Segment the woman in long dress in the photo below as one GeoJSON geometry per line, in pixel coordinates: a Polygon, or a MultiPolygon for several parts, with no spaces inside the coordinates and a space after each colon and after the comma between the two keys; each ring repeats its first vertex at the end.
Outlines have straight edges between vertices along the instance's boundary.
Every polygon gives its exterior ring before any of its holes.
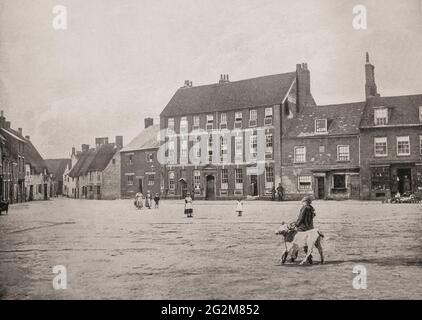
{"type": "Polygon", "coordinates": [[[185,198],[185,213],[189,219],[190,218],[193,217],[193,207],[192,203],[193,201],[191,196],[189,192],[188,192],[185,198]]]}
{"type": "Polygon", "coordinates": [[[142,200],[143,196],[141,192],[138,192],[135,196],[135,207],[136,205],[137,209],[141,209],[143,208],[143,204],[142,200]]]}

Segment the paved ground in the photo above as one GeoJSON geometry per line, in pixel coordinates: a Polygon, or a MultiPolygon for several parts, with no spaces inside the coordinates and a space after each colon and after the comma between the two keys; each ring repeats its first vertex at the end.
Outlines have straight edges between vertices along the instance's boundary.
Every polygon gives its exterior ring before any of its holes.
{"type": "Polygon", "coordinates": [[[379,298],[422,299],[422,208],[420,204],[386,204],[363,202],[315,202],[317,213],[315,224],[326,234],[324,245],[327,263],[323,265],[301,266],[295,264],[279,265],[281,239],[273,234],[281,221],[292,221],[296,219],[300,203],[245,202],[244,217],[236,217],[234,202],[195,202],[193,220],[183,216],[183,204],[179,201],[163,202],[160,210],[136,211],[129,200],[107,201],[93,201],[57,199],[47,202],[36,202],[12,206],[8,216],[0,216],[0,297],[4,299],[69,299],[113,298],[122,299],[297,299],[379,298]],[[52,284],[54,265],[63,265],[67,267],[68,286],[67,290],[54,290],[52,284]],[[356,290],[352,288],[353,268],[357,263],[367,268],[367,290],[356,290]]]}

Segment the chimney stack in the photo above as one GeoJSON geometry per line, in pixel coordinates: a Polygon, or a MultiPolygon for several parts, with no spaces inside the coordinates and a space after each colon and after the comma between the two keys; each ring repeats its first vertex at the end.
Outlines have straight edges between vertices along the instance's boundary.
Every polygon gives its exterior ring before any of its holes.
{"type": "Polygon", "coordinates": [[[22,128],[18,128],[19,133],[22,137],[23,134],[23,132],[22,128]]]}
{"type": "Polygon", "coordinates": [[[108,138],[109,137],[99,137],[95,139],[95,143],[97,148],[109,143],[108,138]]]}
{"type": "Polygon", "coordinates": [[[308,68],[307,63],[303,63],[301,64],[297,64],[296,67],[296,87],[297,95],[296,100],[297,98],[296,106],[298,110],[298,112],[302,111],[305,106],[306,106],[308,99],[308,98],[311,94],[310,85],[310,72],[308,68]]]}
{"type": "Polygon", "coordinates": [[[75,156],[76,154],[76,148],[74,147],[72,147],[72,154],[70,155],[75,156]]]}
{"type": "Polygon", "coordinates": [[[224,83],[228,83],[230,82],[229,79],[229,75],[227,74],[222,74],[221,73],[219,82],[220,84],[224,83]]]}
{"type": "Polygon", "coordinates": [[[153,126],[154,122],[153,124],[153,118],[149,117],[145,118],[144,121],[145,129],[151,126],[153,126]]]}
{"type": "Polygon", "coordinates": [[[10,129],[11,125],[11,122],[9,121],[5,121],[5,125],[3,126],[7,129],[10,129]]]}
{"type": "Polygon", "coordinates": [[[188,80],[185,80],[183,88],[191,88],[193,84],[192,81],[188,80]]]}
{"type": "Polygon", "coordinates": [[[374,69],[375,69],[374,65],[371,64],[369,58],[369,54],[367,51],[366,54],[365,75],[366,82],[365,85],[365,93],[366,99],[367,99],[371,97],[375,97],[380,96],[377,91],[377,87],[375,81],[375,74],[374,69]]]}
{"type": "Polygon", "coordinates": [[[4,112],[2,109],[0,112],[0,128],[3,128],[5,124],[5,121],[4,112]]]}
{"type": "Polygon", "coordinates": [[[25,138],[26,140],[30,140],[30,136],[28,135],[26,135],[25,138]]]}
{"type": "Polygon", "coordinates": [[[82,144],[81,147],[82,152],[85,152],[89,150],[89,145],[87,144],[82,144]]]}
{"type": "Polygon", "coordinates": [[[123,136],[116,136],[115,139],[115,144],[118,150],[121,150],[123,147],[123,136]]]}

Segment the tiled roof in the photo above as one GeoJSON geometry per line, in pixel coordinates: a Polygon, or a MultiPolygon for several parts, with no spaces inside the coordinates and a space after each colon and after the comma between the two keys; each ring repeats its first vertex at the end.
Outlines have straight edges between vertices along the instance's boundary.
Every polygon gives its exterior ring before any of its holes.
{"type": "Polygon", "coordinates": [[[49,171],[53,176],[53,178],[57,181],[63,181],[63,175],[66,168],[71,162],[71,160],[69,159],[46,159],[45,162],[48,167],[49,171]]]}
{"type": "Polygon", "coordinates": [[[175,94],[160,115],[165,117],[178,115],[220,111],[247,108],[270,105],[281,104],[286,96],[296,78],[296,72],[279,74],[225,83],[200,86],[188,88],[180,88],[175,94]]]}
{"type": "Polygon", "coordinates": [[[30,140],[26,139],[25,152],[24,154],[25,158],[25,163],[29,163],[36,174],[44,173],[44,169],[47,169],[48,174],[49,172],[48,167],[45,161],[41,156],[30,140]]]}
{"type": "Polygon", "coordinates": [[[389,110],[389,118],[388,125],[405,125],[420,124],[419,119],[419,106],[422,106],[422,95],[410,95],[406,96],[380,97],[371,98],[368,102],[368,104],[364,111],[360,127],[374,127],[374,107],[387,107],[389,110]]]}
{"type": "Polygon", "coordinates": [[[293,120],[287,133],[287,137],[298,137],[325,136],[322,134],[315,134],[315,119],[327,119],[327,127],[328,135],[358,134],[362,112],[365,106],[365,102],[357,102],[355,103],[350,103],[334,105],[319,106],[313,107],[309,106],[303,109],[303,111],[293,120]]]}
{"type": "Polygon", "coordinates": [[[125,152],[143,150],[158,148],[160,146],[159,135],[160,125],[154,125],[145,129],[119,152],[125,152]]]}

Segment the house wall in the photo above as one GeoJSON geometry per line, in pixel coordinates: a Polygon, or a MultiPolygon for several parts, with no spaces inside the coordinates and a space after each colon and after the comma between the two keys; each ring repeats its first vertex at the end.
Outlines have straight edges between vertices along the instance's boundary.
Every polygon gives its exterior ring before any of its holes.
{"type": "Polygon", "coordinates": [[[109,163],[105,169],[102,174],[102,181],[101,198],[106,200],[117,199],[121,197],[121,156],[119,152],[117,152],[109,163]]]}

